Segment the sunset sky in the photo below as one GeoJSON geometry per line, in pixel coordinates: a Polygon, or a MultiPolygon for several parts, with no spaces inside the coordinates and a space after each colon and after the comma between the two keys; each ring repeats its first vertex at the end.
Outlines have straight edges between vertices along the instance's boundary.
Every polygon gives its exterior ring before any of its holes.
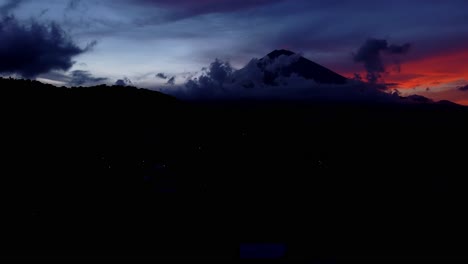
{"type": "Polygon", "coordinates": [[[399,89],[404,95],[415,93],[438,100],[445,99],[468,105],[468,0],[394,0],[390,1],[358,0],[354,1],[336,0],[317,1],[309,0],[80,0],[0,0],[0,74],[4,76],[23,76],[57,84],[92,84],[100,82],[114,83],[120,79],[128,78],[136,86],[150,88],[166,85],[166,79],[155,77],[160,72],[166,77],[175,77],[174,84],[181,84],[216,58],[230,61],[235,68],[241,68],[253,58],[260,58],[275,49],[284,48],[294,51],[347,77],[353,77],[355,72],[366,76],[365,64],[355,59],[356,52],[370,39],[387,40],[390,50],[393,45],[407,45],[408,51],[394,55],[386,49],[378,50],[383,68],[379,81],[399,89]],[[58,33],[54,37],[54,43],[34,41],[42,36],[44,29],[49,27],[53,22],[58,32],[66,31],[66,37],[58,33]],[[27,54],[36,54],[45,50],[58,50],[33,66],[25,66],[27,54]]]}

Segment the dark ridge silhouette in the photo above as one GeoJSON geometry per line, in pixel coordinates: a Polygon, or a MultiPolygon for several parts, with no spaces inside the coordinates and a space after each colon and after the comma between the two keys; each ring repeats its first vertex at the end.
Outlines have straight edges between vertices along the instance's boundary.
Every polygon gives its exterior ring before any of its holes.
{"type": "Polygon", "coordinates": [[[325,84],[345,84],[348,79],[320,65],[301,56],[287,67],[281,68],[279,72],[270,72],[265,69],[265,61],[267,57],[271,60],[275,60],[282,56],[292,56],[296,54],[292,51],[286,50],[275,50],[269,54],[259,61],[259,67],[265,71],[264,83],[271,85],[275,85],[275,81],[278,76],[289,76],[294,73],[306,79],[313,80],[318,83],[325,84]]]}
{"type": "Polygon", "coordinates": [[[270,254],[271,245],[284,251],[278,254],[283,260],[352,259],[430,259],[451,256],[467,259],[467,240],[451,240],[453,233],[462,238],[468,235],[464,210],[468,182],[464,174],[466,157],[458,150],[468,149],[467,108],[449,104],[374,105],[370,104],[292,104],[269,102],[261,103],[201,104],[185,103],[160,93],[132,87],[102,86],[86,88],[61,88],[25,80],[0,79],[1,154],[0,175],[2,210],[1,260],[89,260],[238,260],[241,245],[245,256],[270,254]],[[270,243],[261,251],[251,247],[256,243],[270,243]]]}
{"type": "Polygon", "coordinates": [[[466,108],[466,107],[455,103],[448,100],[440,100],[442,101],[438,101],[437,104],[439,104],[449,106],[462,108],[466,108]]]}

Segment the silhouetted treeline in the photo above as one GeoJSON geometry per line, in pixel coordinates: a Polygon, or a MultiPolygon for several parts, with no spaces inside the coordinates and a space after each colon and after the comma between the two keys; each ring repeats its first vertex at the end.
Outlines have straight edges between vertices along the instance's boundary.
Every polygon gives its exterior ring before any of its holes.
{"type": "Polygon", "coordinates": [[[6,223],[1,239],[9,242],[0,251],[1,258],[8,258],[109,259],[229,259],[236,258],[240,242],[278,242],[287,244],[287,259],[359,259],[365,256],[377,259],[466,257],[466,243],[457,240],[467,235],[463,208],[466,200],[465,158],[468,112],[465,107],[450,104],[374,105],[277,102],[234,102],[204,103],[184,102],[160,93],[131,87],[103,86],[84,88],[61,88],[24,80],[0,79],[2,154],[1,162],[2,218],[6,223]]]}

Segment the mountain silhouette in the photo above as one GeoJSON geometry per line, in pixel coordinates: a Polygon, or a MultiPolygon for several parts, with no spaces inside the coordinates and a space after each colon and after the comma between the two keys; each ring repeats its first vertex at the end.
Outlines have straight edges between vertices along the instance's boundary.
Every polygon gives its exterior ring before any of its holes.
{"type": "Polygon", "coordinates": [[[351,257],[374,256],[413,256],[436,257],[451,253],[465,256],[468,243],[451,240],[448,234],[458,233],[462,238],[468,236],[463,208],[468,197],[466,190],[468,181],[460,171],[465,171],[466,157],[455,149],[468,149],[468,109],[447,103],[435,104],[293,103],[287,102],[185,102],[161,93],[133,87],[105,86],[82,88],[53,87],[36,81],[0,79],[0,119],[2,123],[0,157],[0,195],[5,202],[2,208],[2,223],[6,227],[0,239],[5,245],[0,250],[0,258],[66,260],[71,258],[130,259],[170,260],[203,259],[233,260],[241,242],[280,242],[289,260],[300,260],[333,256],[351,257]]]}
{"type": "Polygon", "coordinates": [[[345,84],[348,79],[336,73],[331,70],[312,61],[300,56],[292,60],[290,64],[280,68],[274,72],[268,70],[267,67],[268,64],[277,60],[282,56],[286,57],[297,56],[297,54],[291,51],[282,49],[283,50],[274,50],[259,61],[258,65],[265,73],[264,82],[269,85],[274,85],[276,84],[275,80],[280,76],[288,77],[292,74],[296,74],[306,79],[313,80],[318,83],[323,84],[345,84]]]}

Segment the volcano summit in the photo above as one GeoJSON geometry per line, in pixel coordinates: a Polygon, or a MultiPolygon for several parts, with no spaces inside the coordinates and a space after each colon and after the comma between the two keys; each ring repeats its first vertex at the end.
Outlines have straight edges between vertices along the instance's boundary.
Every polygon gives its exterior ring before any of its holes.
{"type": "Polygon", "coordinates": [[[308,80],[312,80],[320,84],[346,84],[347,80],[348,79],[336,73],[329,69],[303,57],[291,51],[282,49],[284,50],[275,50],[267,55],[259,61],[258,66],[265,72],[264,81],[266,84],[275,85],[275,81],[278,76],[289,77],[293,74],[295,74],[308,80]],[[290,61],[289,65],[280,68],[276,71],[270,71],[267,65],[278,60],[281,61],[288,60],[290,61]]]}

